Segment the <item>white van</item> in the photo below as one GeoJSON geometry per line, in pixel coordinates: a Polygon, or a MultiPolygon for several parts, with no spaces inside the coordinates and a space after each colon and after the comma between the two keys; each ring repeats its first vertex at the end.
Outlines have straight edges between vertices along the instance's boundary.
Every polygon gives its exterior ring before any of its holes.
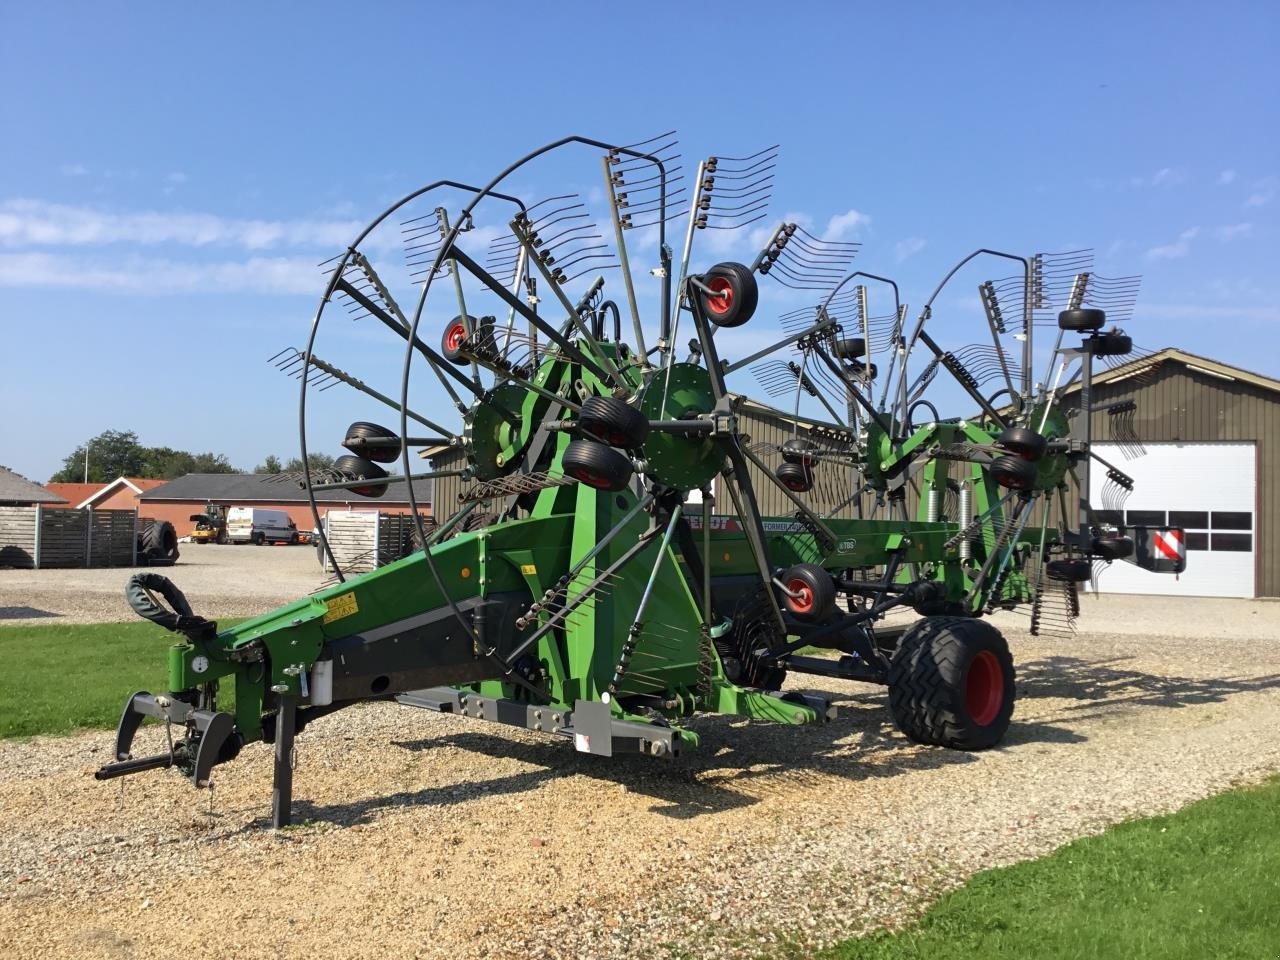
{"type": "Polygon", "coordinates": [[[232,543],[252,543],[258,546],[268,542],[299,543],[299,537],[296,525],[287,512],[283,510],[243,507],[232,507],[227,514],[226,528],[228,541],[232,543]]]}

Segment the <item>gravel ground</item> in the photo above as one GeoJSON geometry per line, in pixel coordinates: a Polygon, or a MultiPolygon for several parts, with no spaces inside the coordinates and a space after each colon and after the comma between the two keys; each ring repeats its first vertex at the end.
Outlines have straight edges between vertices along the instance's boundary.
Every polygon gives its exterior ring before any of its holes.
{"type": "Polygon", "coordinates": [[[1006,625],[1019,667],[1019,702],[1006,744],[981,755],[910,746],[893,729],[878,688],[815,678],[812,688],[836,692],[842,715],[823,728],[787,728],[712,717],[696,720],[703,746],[674,762],[577,756],[565,742],[385,704],[358,707],[315,723],[299,739],[295,811],[306,825],[276,834],[265,828],[270,794],[270,750],[258,744],[218,772],[215,792],[198,794],[176,775],[162,772],[100,785],[88,776],[111,750],[106,732],[0,745],[0,953],[16,957],[167,957],[182,943],[209,957],[482,957],[613,958],[804,956],[820,946],[876,926],[903,924],[974,871],[1031,857],[1125,818],[1163,811],[1280,769],[1280,604],[1106,597],[1086,604],[1085,617],[1107,628],[1066,641],[1035,640],[1006,625]]]}
{"type": "MultiPolygon", "coordinates": [[[[314,546],[243,546],[182,543],[179,562],[172,567],[155,569],[175,582],[187,596],[197,613],[211,617],[246,617],[263,613],[317,589],[323,580],[314,546]]],[[[129,568],[86,569],[0,570],[0,625],[136,621],[137,617],[124,600],[124,585],[134,571],[129,568]]]]}

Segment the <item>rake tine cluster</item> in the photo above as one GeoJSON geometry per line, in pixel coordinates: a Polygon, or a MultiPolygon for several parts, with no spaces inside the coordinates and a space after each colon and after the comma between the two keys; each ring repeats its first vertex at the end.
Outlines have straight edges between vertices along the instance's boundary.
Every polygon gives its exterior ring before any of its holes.
{"type": "Polygon", "coordinates": [[[1006,373],[1015,380],[1021,377],[1021,367],[1009,357],[1002,347],[998,347],[994,344],[971,344],[954,351],[954,356],[965,367],[969,374],[978,385],[984,385],[998,378],[1004,378],[1006,373]]]}
{"type": "Polygon", "coordinates": [[[771,276],[784,286],[794,289],[830,291],[847,274],[849,266],[862,244],[854,242],[840,242],[824,240],[810,234],[795,223],[783,223],[775,231],[752,265],[752,269],[763,275],[771,276]]]}
{"type": "MultiPolygon", "coordinates": [[[[292,347],[287,347],[269,358],[268,362],[293,379],[301,379],[305,358],[304,353],[292,347]]],[[[339,380],[327,372],[311,364],[307,373],[307,386],[322,392],[335,386],[339,380]]]]}
{"type": "Polygon", "coordinates": [[[1122,455],[1130,461],[1146,455],[1146,450],[1137,432],[1134,424],[1137,406],[1135,400],[1130,399],[1109,404],[1105,409],[1108,419],[1111,437],[1120,448],[1122,455]]]}
{"type": "Polygon", "coordinates": [[[658,158],[666,172],[666,188],[665,205],[662,194],[662,174],[650,160],[627,156],[615,148],[607,154],[619,223],[624,230],[652,226],[677,219],[685,212],[680,204],[686,191],[676,131],[672,130],[649,139],[628,145],[624,148],[646,153],[658,158]]]}
{"type": "Polygon", "coordinates": [[[1143,276],[1138,275],[1116,278],[1105,278],[1092,273],[1089,277],[1088,290],[1082,304],[1106,311],[1108,320],[1115,323],[1125,323],[1132,319],[1143,276]]]}
{"type": "MultiPolygon", "coordinates": [[[[443,207],[437,207],[430,213],[402,222],[402,242],[411,279],[416,283],[423,283],[438,254],[448,232],[444,227],[447,220],[443,207]]],[[[446,260],[435,273],[436,277],[447,276],[452,268],[452,262],[446,260]]]]}
{"type": "MultiPolygon", "coordinates": [[[[372,273],[372,269],[362,255],[356,253],[347,260],[342,272],[342,279],[373,302],[383,301],[385,289],[372,273]]],[[[368,309],[340,289],[335,296],[336,301],[346,309],[349,318],[353,320],[370,315],[368,309]]],[[[331,278],[337,267],[337,263],[345,255],[341,254],[324,261],[318,265],[326,277],[331,278]]]]}
{"type": "Polygon", "coordinates": [[[736,229],[764,218],[770,201],[779,147],[775,144],[746,157],[709,157],[703,165],[697,208],[694,215],[694,226],[700,229],[736,229]]]}
{"type": "Polygon", "coordinates": [[[778,359],[773,359],[754,364],[750,368],[755,378],[771,397],[777,398],[789,395],[794,392],[799,366],[792,361],[785,361],[778,359]]]}
{"type": "MultiPolygon", "coordinates": [[[[585,204],[575,193],[546,198],[516,216],[516,221],[538,260],[547,270],[554,281],[562,287],[586,273],[619,266],[609,245],[592,220],[585,204]]],[[[517,254],[522,241],[514,239],[491,246],[491,253],[501,252],[517,254]]]]}
{"type": "Polygon", "coordinates": [[[1127,500],[1134,488],[1134,481],[1130,476],[1115,468],[1108,468],[1105,473],[1105,479],[1101,494],[1101,499],[1104,509],[1110,511],[1122,511],[1127,500]]]}
{"type": "Polygon", "coordinates": [[[517,474],[487,482],[478,483],[459,493],[458,498],[460,503],[491,500],[514,495],[536,492],[547,488],[567,485],[574,482],[572,478],[540,472],[525,474],[517,474]]]}

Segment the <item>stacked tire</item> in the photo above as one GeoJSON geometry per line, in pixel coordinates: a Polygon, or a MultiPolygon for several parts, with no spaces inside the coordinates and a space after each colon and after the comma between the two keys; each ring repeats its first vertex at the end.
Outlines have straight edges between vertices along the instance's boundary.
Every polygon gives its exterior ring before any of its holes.
{"type": "Polygon", "coordinates": [[[139,534],[137,540],[137,552],[138,562],[150,565],[163,565],[175,563],[179,557],[178,540],[175,528],[169,521],[156,521],[139,534]]]}

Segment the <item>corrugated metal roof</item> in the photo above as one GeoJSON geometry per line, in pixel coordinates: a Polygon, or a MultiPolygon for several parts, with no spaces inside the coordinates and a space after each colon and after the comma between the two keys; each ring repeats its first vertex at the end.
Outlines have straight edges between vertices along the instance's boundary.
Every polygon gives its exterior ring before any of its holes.
{"type": "Polygon", "coordinates": [[[23,504],[45,503],[58,504],[67,502],[62,497],[7,468],[0,466],[0,502],[23,504]]]}
{"type": "MultiPolygon", "coordinates": [[[[1093,383],[1098,384],[1112,382],[1132,376],[1169,360],[1177,361],[1193,369],[1198,369],[1211,375],[1236,379],[1260,388],[1280,393],[1280,380],[1171,347],[1167,347],[1155,353],[1115,367],[1109,370],[1094,369],[1093,383]]],[[[1063,393],[1067,394],[1079,391],[1080,385],[1078,381],[1063,393]]]]}
{"type": "MultiPolygon", "coordinates": [[[[306,503],[308,497],[297,481],[273,474],[189,474],[142,493],[138,500],[148,502],[181,501],[244,502],[261,501],[306,503]]],[[[345,490],[316,491],[317,502],[367,503],[372,506],[380,504],[404,504],[409,501],[405,482],[389,484],[386,494],[380,498],[364,498],[345,490]]],[[[430,504],[432,496],[432,484],[430,480],[414,481],[414,495],[420,505],[430,504]]]]}

